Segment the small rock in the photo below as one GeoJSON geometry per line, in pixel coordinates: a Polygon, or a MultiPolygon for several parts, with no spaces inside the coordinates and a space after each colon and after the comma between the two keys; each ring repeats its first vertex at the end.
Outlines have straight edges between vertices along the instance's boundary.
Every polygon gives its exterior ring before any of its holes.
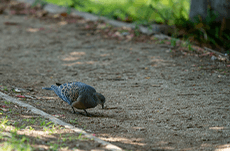
{"type": "Polygon", "coordinates": [[[209,139],[203,138],[202,141],[209,141],[209,139]]]}
{"type": "Polygon", "coordinates": [[[194,125],[190,124],[186,127],[189,128],[193,128],[193,126],[194,125]]]}
{"type": "Polygon", "coordinates": [[[27,88],[26,90],[30,91],[34,91],[33,88],[27,88]]]}
{"type": "Polygon", "coordinates": [[[121,35],[126,36],[130,34],[129,32],[122,32],[121,35]]]}
{"type": "Polygon", "coordinates": [[[99,143],[95,146],[98,147],[104,147],[106,146],[101,143],[99,143]]]}

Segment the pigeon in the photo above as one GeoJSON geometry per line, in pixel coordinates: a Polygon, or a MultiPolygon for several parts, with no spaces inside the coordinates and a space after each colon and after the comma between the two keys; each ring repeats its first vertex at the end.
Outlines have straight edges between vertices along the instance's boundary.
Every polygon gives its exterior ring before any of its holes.
{"type": "Polygon", "coordinates": [[[83,109],[88,117],[89,115],[86,110],[87,109],[96,107],[99,103],[102,107],[102,109],[104,108],[105,98],[102,94],[96,92],[96,90],[92,87],[84,83],[80,82],[69,82],[64,84],[56,83],[56,85],[52,85],[49,89],[49,87],[44,87],[41,89],[49,90],[53,90],[62,100],[66,102],[72,107],[73,113],[76,113],[74,109],[74,107],[78,109],[83,109]]]}

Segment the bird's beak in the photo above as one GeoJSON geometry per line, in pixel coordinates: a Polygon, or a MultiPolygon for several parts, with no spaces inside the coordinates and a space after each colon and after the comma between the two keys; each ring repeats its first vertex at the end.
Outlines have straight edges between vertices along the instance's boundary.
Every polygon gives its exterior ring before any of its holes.
{"type": "Polygon", "coordinates": [[[102,104],[102,109],[104,109],[104,104],[102,104]]]}

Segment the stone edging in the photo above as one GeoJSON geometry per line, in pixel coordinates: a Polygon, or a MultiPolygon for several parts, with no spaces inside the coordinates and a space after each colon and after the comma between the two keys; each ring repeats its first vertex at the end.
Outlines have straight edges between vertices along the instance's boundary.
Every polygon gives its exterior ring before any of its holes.
{"type": "Polygon", "coordinates": [[[99,143],[105,148],[112,151],[121,151],[123,150],[119,147],[107,142],[100,139],[90,134],[89,134],[83,130],[75,127],[74,126],[59,119],[38,109],[30,105],[20,101],[1,92],[0,93],[0,97],[10,102],[12,102],[19,105],[20,106],[25,107],[32,112],[36,114],[38,114],[46,118],[47,118],[53,122],[53,123],[64,126],[64,127],[72,130],[80,134],[82,134],[86,136],[87,138],[92,139],[97,142],[99,143]]]}

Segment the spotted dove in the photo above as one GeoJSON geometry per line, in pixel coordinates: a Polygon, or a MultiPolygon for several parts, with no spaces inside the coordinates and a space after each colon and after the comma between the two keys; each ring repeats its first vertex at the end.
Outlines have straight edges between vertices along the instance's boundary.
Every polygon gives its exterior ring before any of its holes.
{"type": "Polygon", "coordinates": [[[102,110],[104,108],[105,98],[102,94],[96,92],[96,90],[92,87],[84,83],[78,82],[70,82],[68,83],[62,84],[56,83],[56,85],[53,85],[49,88],[45,87],[41,88],[47,90],[52,90],[64,101],[68,103],[72,107],[73,111],[73,113],[76,113],[74,109],[74,107],[78,109],[83,109],[88,117],[89,115],[86,110],[86,109],[95,107],[99,104],[103,105],[102,106],[102,110]]]}

